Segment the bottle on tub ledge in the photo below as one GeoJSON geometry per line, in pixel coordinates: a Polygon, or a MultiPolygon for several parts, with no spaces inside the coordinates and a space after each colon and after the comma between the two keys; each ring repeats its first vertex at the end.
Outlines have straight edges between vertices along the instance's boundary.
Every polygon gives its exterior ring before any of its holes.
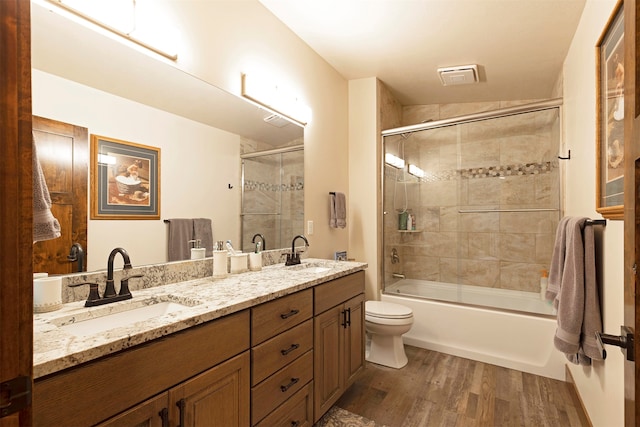
{"type": "Polygon", "coordinates": [[[547,300],[545,296],[548,284],[548,272],[545,268],[541,271],[540,286],[540,299],[543,301],[547,300]]]}

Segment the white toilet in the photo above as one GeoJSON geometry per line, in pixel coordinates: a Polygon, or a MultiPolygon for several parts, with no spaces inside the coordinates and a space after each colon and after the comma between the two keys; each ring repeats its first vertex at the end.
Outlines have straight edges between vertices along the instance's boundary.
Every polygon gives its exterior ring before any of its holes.
{"type": "Polygon", "coordinates": [[[413,323],[413,314],[411,309],[402,305],[388,302],[376,301],[366,301],[365,306],[365,328],[367,332],[371,337],[370,349],[366,357],[366,361],[398,369],[406,365],[408,361],[405,353],[402,335],[409,331],[413,323]]]}

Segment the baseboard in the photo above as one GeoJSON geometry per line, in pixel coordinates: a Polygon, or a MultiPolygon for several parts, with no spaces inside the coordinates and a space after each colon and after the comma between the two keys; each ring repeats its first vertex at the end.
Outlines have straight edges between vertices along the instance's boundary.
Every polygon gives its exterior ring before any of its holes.
{"type": "Polygon", "coordinates": [[[568,366],[565,364],[565,382],[569,383],[573,391],[571,394],[575,406],[581,408],[585,418],[586,425],[589,427],[593,427],[593,424],[590,419],[589,414],[584,403],[576,386],[575,381],[568,366]]]}

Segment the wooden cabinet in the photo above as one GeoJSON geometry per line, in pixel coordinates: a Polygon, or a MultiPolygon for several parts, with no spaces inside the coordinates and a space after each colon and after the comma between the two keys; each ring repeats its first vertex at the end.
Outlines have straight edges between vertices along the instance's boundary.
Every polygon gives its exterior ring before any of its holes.
{"type": "Polygon", "coordinates": [[[330,408],[353,382],[355,376],[364,366],[364,273],[360,272],[317,286],[314,290],[314,385],[314,422],[320,419],[325,412],[330,408]]]}
{"type": "Polygon", "coordinates": [[[250,360],[249,352],[250,332],[249,311],[245,310],[132,348],[37,380],[33,390],[33,417],[35,426],[69,425],[70,420],[76,426],[93,425],[108,419],[108,426],[158,425],[157,408],[163,409],[160,402],[164,399],[172,425],[177,425],[180,415],[176,403],[184,399],[184,419],[198,424],[199,417],[210,416],[221,424],[213,424],[208,421],[197,425],[249,426],[250,360]]]}
{"type": "Polygon", "coordinates": [[[163,393],[150,399],[104,422],[97,425],[97,427],[128,427],[132,426],[141,427],[165,427],[168,425],[169,417],[168,393],[163,393]]]}
{"type": "Polygon", "coordinates": [[[98,427],[128,427],[132,426],[163,427],[171,425],[178,425],[182,427],[204,426],[237,427],[249,425],[248,407],[249,403],[249,373],[249,352],[247,351],[240,355],[184,382],[168,391],[146,401],[141,404],[98,425],[98,427]]]}
{"type": "Polygon", "coordinates": [[[311,425],[312,421],[313,347],[313,290],[307,289],[253,308],[251,317],[252,329],[252,344],[251,355],[252,364],[251,415],[252,425],[270,426],[279,425],[311,425]]]}

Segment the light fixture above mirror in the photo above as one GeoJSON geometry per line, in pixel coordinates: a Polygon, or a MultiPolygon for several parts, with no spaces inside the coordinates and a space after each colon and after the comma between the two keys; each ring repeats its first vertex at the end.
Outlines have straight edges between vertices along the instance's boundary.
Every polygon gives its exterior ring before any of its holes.
{"type": "Polygon", "coordinates": [[[304,127],[311,120],[311,108],[299,99],[299,98],[294,92],[282,85],[255,75],[242,74],[241,79],[242,88],[241,93],[243,97],[251,102],[296,124],[304,127]]]}

